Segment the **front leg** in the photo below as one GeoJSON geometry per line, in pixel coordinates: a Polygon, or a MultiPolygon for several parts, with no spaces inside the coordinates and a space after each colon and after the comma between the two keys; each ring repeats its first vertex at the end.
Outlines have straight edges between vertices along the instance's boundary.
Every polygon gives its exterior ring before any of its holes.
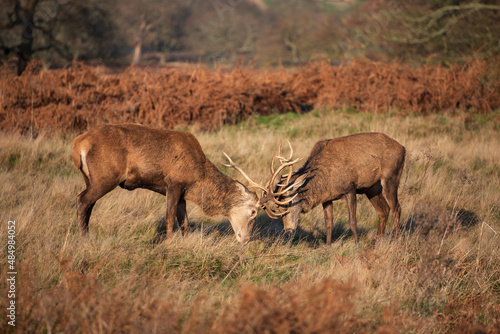
{"type": "Polygon", "coordinates": [[[345,197],[347,202],[349,215],[349,225],[351,230],[357,246],[359,246],[359,241],[357,229],[356,212],[357,201],[356,200],[356,194],[355,189],[354,191],[346,194],[345,197]]]}
{"type": "Polygon", "coordinates": [[[173,234],[173,229],[178,208],[179,201],[181,196],[182,187],[178,185],[168,185],[166,192],[166,239],[168,240],[173,234]]]}
{"type": "Polygon", "coordinates": [[[329,201],[322,204],[323,206],[324,215],[326,230],[326,241],[327,247],[331,245],[332,234],[333,222],[333,201],[329,201]]]}

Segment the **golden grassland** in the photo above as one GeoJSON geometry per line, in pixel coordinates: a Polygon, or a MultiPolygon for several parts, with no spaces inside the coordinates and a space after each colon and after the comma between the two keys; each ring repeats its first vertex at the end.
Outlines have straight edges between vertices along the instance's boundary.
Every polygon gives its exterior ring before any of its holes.
{"type": "MultiPolygon", "coordinates": [[[[0,133],[0,225],[2,245],[7,244],[7,220],[16,220],[16,330],[47,333],[142,332],[286,333],[329,332],[427,333],[436,332],[500,332],[500,126],[498,113],[474,116],[456,115],[401,116],[390,114],[351,113],[347,111],[315,110],[305,115],[290,114],[254,117],[248,121],[210,133],[193,131],[207,155],[225,173],[244,182],[237,172],[222,166],[225,150],[256,182],[264,182],[268,176],[268,164],[280,141],[288,137],[294,148],[296,157],[306,157],[316,140],[365,131],[381,131],[396,139],[407,148],[408,155],[400,187],[400,199],[402,206],[402,237],[396,240],[391,237],[389,224],[385,238],[375,243],[377,216],[366,197],[358,196],[358,226],[361,232],[360,249],[356,248],[347,224],[347,210],[344,201],[335,202],[334,243],[327,248],[321,208],[302,216],[299,231],[290,237],[284,236],[281,221],[269,219],[263,212],[257,218],[253,241],[244,247],[238,244],[226,219],[202,217],[199,209],[187,204],[192,233],[183,238],[178,230],[172,240],[151,243],[164,220],[164,197],[145,190],[115,190],[97,202],[90,223],[90,236],[87,241],[80,237],[76,220],[75,196],[84,189],[83,179],[70,160],[72,135],[56,138],[41,134],[35,139],[0,133]]],[[[7,252],[4,245],[0,265],[2,294],[6,292],[7,252]]],[[[0,325],[1,332],[14,332],[2,314],[0,325]]],[[[5,314],[8,300],[4,294],[0,300],[0,308],[5,314]]]]}

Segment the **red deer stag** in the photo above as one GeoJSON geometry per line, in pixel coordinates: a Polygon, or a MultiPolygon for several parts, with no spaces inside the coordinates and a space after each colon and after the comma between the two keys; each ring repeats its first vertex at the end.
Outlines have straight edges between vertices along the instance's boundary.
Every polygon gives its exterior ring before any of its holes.
{"type": "MultiPolygon", "coordinates": [[[[305,213],[322,203],[326,227],[327,245],[331,245],[333,221],[333,201],[343,198],[347,201],[349,217],[349,225],[357,245],[359,245],[356,217],[356,194],[365,194],[375,209],[379,217],[378,237],[384,233],[390,210],[392,210],[394,229],[394,236],[398,235],[401,210],[398,200],[398,188],[404,164],[406,150],[402,145],[386,135],[381,133],[362,133],[326,140],[321,140],[315,144],[305,164],[296,172],[292,175],[291,167],[285,181],[276,178],[274,172],[265,189],[267,194],[260,201],[270,200],[279,205],[280,212],[271,212],[271,217],[283,216],[283,220],[285,231],[292,231],[296,229],[301,211],[305,213]]],[[[281,161],[282,165],[291,161],[291,154],[289,158],[278,157],[281,161]]]]}
{"type": "Polygon", "coordinates": [[[228,218],[239,242],[246,244],[249,240],[256,215],[260,205],[257,195],[239,182],[221,173],[205,155],[197,139],[191,133],[157,129],[135,124],[99,126],[77,137],[73,143],[72,159],[75,165],[81,171],[87,188],[77,196],[77,213],[80,229],[83,236],[88,234],[90,216],[96,201],[118,186],[128,190],[139,188],[148,189],[166,196],[166,238],[171,237],[176,216],[183,233],[187,234],[188,220],[186,209],[186,201],[190,201],[200,206],[204,214],[211,216],[220,214],[228,218]]]}

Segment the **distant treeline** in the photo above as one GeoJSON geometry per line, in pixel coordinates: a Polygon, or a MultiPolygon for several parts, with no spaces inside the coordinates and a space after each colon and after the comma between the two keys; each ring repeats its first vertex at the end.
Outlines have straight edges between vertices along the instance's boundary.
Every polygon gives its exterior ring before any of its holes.
{"type": "Polygon", "coordinates": [[[494,0],[466,1],[444,0],[427,1],[351,0],[338,1],[296,0],[196,0],[174,1],[159,0],[95,1],[73,0],[7,0],[0,15],[0,57],[4,59],[18,58],[21,72],[31,58],[43,59],[49,65],[64,65],[74,60],[95,60],[105,63],[160,63],[172,61],[200,61],[207,64],[250,62],[257,66],[298,65],[320,58],[334,63],[353,58],[363,58],[386,61],[394,58],[411,63],[440,62],[446,65],[475,57],[486,58],[499,55],[500,5],[494,0]]]}

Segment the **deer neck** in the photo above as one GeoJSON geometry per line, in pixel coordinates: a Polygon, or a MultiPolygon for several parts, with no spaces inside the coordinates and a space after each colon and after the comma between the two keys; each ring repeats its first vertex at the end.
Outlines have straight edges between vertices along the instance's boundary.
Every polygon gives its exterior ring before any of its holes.
{"type": "Polygon", "coordinates": [[[307,173],[307,180],[305,184],[298,189],[297,195],[296,202],[300,203],[301,212],[307,213],[318,204],[313,201],[317,198],[314,193],[318,182],[318,178],[313,171],[307,169],[303,168],[297,171],[293,176],[290,183],[294,183],[295,179],[307,173]]]}
{"type": "Polygon", "coordinates": [[[304,186],[299,191],[298,200],[301,200],[301,204],[302,212],[308,212],[318,205],[328,201],[336,200],[342,197],[344,193],[336,189],[335,182],[331,175],[322,170],[316,169],[315,170],[309,169],[304,169],[297,172],[298,176],[306,174],[308,180],[304,186]]]}
{"type": "Polygon", "coordinates": [[[192,188],[185,195],[186,200],[192,201],[200,207],[205,215],[209,216],[222,215],[228,218],[237,190],[236,181],[225,175],[221,172],[207,159],[205,166],[205,173],[203,178],[194,184],[192,188]]]}

